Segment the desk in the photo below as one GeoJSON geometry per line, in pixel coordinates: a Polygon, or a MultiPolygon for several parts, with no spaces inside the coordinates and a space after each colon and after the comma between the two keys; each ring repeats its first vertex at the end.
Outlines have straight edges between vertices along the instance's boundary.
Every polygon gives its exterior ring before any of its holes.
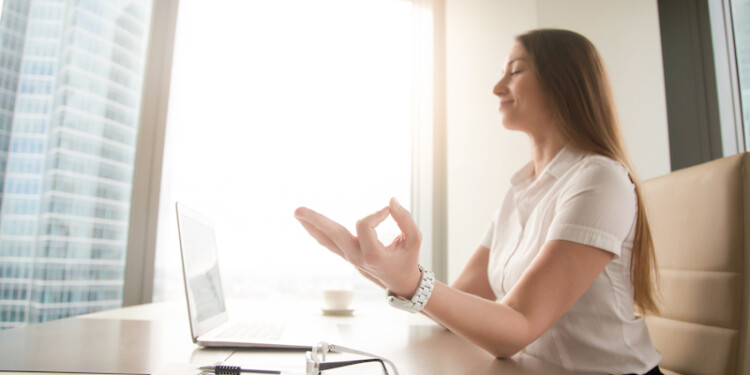
{"type": "MultiPolygon", "coordinates": [[[[112,310],[9,330],[0,331],[0,375],[19,373],[53,372],[114,374],[153,374],[175,363],[202,365],[223,361],[228,363],[262,368],[284,363],[300,364],[304,370],[304,353],[261,350],[204,349],[191,343],[184,302],[172,301],[112,310]]],[[[410,314],[390,308],[384,303],[363,303],[352,317],[324,317],[319,310],[310,305],[290,306],[267,314],[304,321],[334,323],[338,327],[343,341],[338,344],[355,348],[383,356],[395,362],[401,375],[440,374],[505,374],[509,375],[548,374],[570,375],[571,373],[521,354],[507,360],[498,360],[469,342],[446,330],[420,314],[410,314]]],[[[229,301],[229,312],[243,311],[243,302],[229,301]]],[[[358,374],[355,366],[336,374],[358,374]]]]}

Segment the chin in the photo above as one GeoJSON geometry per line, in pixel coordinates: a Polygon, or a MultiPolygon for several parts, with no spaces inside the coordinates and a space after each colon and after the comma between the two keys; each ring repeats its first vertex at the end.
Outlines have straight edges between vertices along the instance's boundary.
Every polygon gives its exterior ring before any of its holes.
{"type": "Polygon", "coordinates": [[[502,122],[503,127],[509,130],[520,130],[521,128],[517,122],[511,121],[507,119],[501,119],[501,124],[502,122]]]}

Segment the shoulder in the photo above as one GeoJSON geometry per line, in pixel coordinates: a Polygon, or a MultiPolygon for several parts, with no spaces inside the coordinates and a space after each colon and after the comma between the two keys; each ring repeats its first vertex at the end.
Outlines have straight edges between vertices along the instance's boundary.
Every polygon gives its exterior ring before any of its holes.
{"type": "Polygon", "coordinates": [[[634,185],[629,176],[628,170],[619,162],[602,156],[586,156],[572,166],[561,180],[560,192],[555,202],[553,223],[547,239],[564,239],[604,249],[619,255],[622,243],[626,238],[636,219],[637,209],[637,198],[634,185]]]}
{"type": "Polygon", "coordinates": [[[586,200],[605,206],[618,207],[622,204],[629,206],[636,202],[637,198],[634,184],[631,179],[628,170],[618,161],[600,155],[587,155],[570,168],[560,182],[559,189],[558,203],[586,200]]]}
{"type": "Polygon", "coordinates": [[[635,187],[630,177],[629,172],[620,162],[601,155],[587,155],[580,160],[575,167],[569,171],[570,175],[566,184],[570,187],[584,187],[604,189],[614,189],[621,192],[634,192],[635,187]]]}

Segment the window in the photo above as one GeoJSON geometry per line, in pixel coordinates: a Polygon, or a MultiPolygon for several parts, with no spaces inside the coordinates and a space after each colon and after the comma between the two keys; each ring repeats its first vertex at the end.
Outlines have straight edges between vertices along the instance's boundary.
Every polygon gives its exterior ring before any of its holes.
{"type": "Polygon", "coordinates": [[[736,56],[738,80],[739,86],[741,103],[742,121],[744,125],[744,151],[750,150],[750,1],[746,0],[731,0],[731,10],[732,24],[731,28],[734,36],[734,48],[736,56]]]}
{"type": "Polygon", "coordinates": [[[671,163],[673,170],[687,167],[723,157],[750,150],[750,133],[748,129],[750,117],[750,6],[749,0],[658,0],[669,125],[671,163]]]}
{"type": "MultiPolygon", "coordinates": [[[[357,219],[383,207],[393,195],[407,207],[411,204],[413,108],[415,101],[414,43],[413,3],[401,0],[292,0],[265,2],[223,0],[210,2],[181,2],[177,26],[162,183],[157,246],[154,300],[183,298],[174,204],[177,200],[213,219],[216,228],[223,283],[229,298],[317,297],[316,293],[323,288],[355,288],[367,293],[376,291],[346,263],[317,244],[294,219],[293,210],[300,205],[314,208],[352,229],[357,219]]],[[[399,232],[391,220],[378,232],[386,243],[399,232]]]]}

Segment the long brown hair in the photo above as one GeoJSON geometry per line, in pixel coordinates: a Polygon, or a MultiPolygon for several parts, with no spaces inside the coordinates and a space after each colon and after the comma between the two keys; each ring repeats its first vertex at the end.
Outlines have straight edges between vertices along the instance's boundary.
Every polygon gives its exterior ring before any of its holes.
{"type": "Polygon", "coordinates": [[[634,290],[634,303],[642,314],[658,312],[655,287],[657,281],[656,264],[652,238],[641,192],[641,185],[624,148],[610,85],[601,57],[592,43],[585,37],[572,31],[555,29],[539,29],[516,37],[525,48],[531,59],[542,86],[548,97],[561,132],[571,146],[582,151],[605,156],[618,161],[628,169],[630,177],[635,186],[638,207],[633,251],[631,257],[630,272],[634,290]]]}

